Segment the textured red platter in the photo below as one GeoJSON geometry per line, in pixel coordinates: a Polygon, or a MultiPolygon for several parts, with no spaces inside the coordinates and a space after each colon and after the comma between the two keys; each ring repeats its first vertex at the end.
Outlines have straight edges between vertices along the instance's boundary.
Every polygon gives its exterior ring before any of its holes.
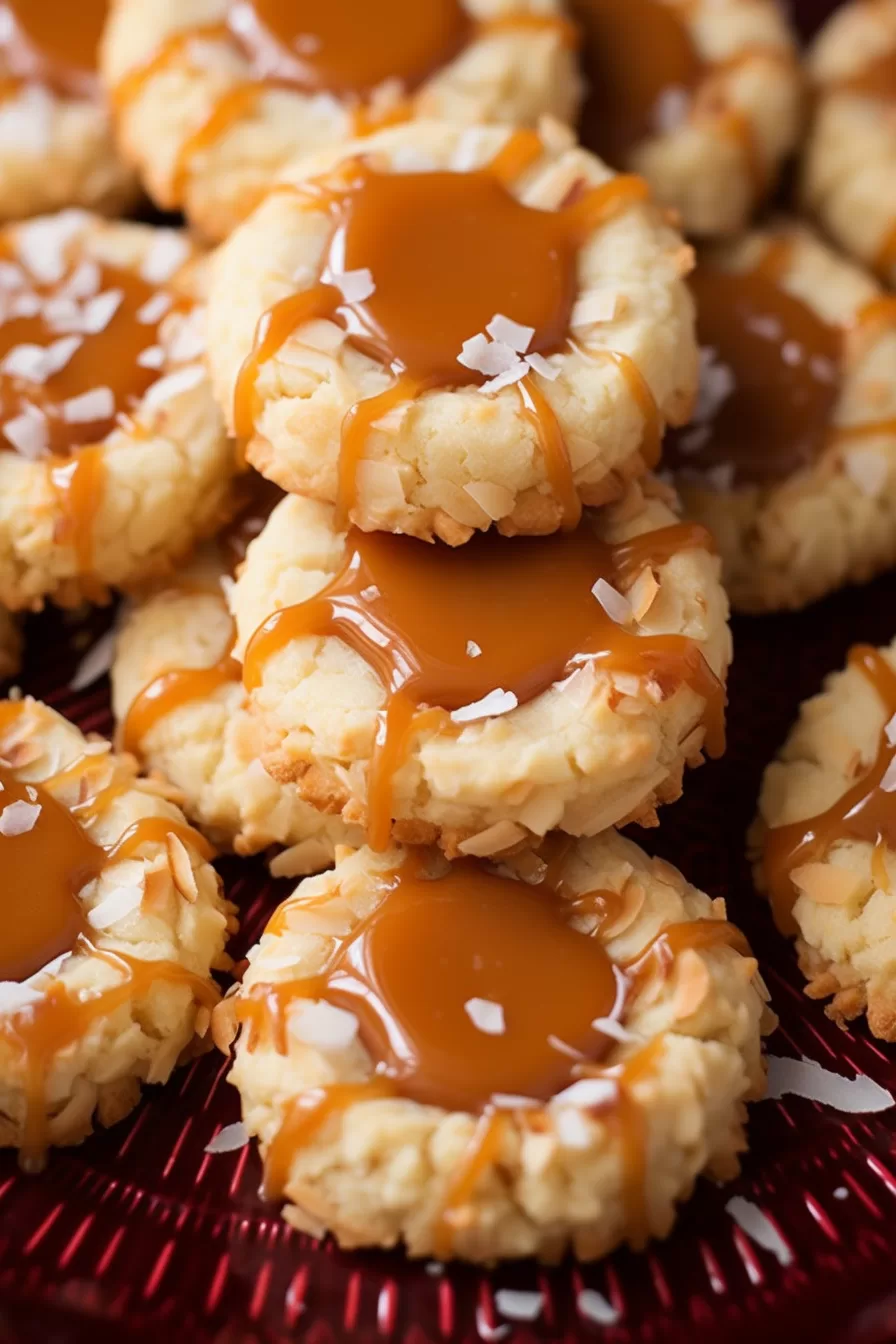
{"type": "MultiPolygon", "coordinates": [[[[740,1180],[722,1190],[703,1181],[668,1241],[638,1256],[622,1251],[599,1266],[545,1271],[526,1263],[489,1273],[453,1266],[438,1276],[396,1254],[346,1254],[292,1231],[258,1198],[259,1166],[253,1149],[207,1158],[203,1149],[219,1128],[238,1118],[237,1097],[225,1083],[226,1062],[209,1054],[150,1094],[129,1120],[76,1149],[55,1154],[41,1177],[23,1177],[10,1154],[0,1155],[0,1344],[86,1344],[165,1337],[178,1344],[275,1344],[279,1341],[401,1341],[405,1344],[601,1340],[614,1344],[706,1341],[835,1344],[888,1344],[896,1339],[896,1111],[850,1118],[799,1099],[762,1103],[752,1111],[749,1153],[740,1180]],[[773,1219],[793,1257],[787,1266],[745,1238],[724,1210],[735,1192],[754,1201],[773,1219]],[[541,1290],[543,1313],[532,1325],[503,1325],[493,1295],[501,1286],[541,1290]],[[620,1312],[618,1325],[599,1328],[578,1312],[577,1295],[586,1286],[600,1290],[620,1312]]],[[[896,631],[896,574],[863,589],[846,591],[798,616],[735,621],[728,756],[687,780],[684,800],[664,812],[662,830],[635,837],[676,863],[709,894],[725,896],[761,960],[782,1025],[770,1045],[775,1054],[799,1053],[841,1072],[863,1071],[896,1094],[896,1047],[880,1048],[861,1027],[845,1034],[829,1024],[820,1005],[804,1000],[793,957],[752,889],[743,849],[762,769],[783,738],[799,705],[856,640],[882,643],[896,631]]],[[[107,686],[74,696],[66,688],[77,658],[72,638],[85,635],[56,613],[28,624],[28,659],[20,683],[89,730],[110,731],[107,686]]],[[[243,919],[236,957],[254,941],[290,884],[270,882],[261,866],[224,861],[220,870],[243,919]]],[[[805,31],[821,18],[821,7],[807,0],[800,18],[805,31]]],[[[99,612],[87,627],[96,633],[110,618],[99,612]]]]}

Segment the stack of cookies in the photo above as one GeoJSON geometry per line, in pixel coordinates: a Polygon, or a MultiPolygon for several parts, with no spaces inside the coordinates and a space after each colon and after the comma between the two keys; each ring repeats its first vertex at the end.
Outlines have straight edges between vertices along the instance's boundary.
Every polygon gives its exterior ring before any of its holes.
{"type": "MultiPolygon", "coordinates": [[[[0,705],[0,843],[18,903],[0,951],[0,1138],[30,1162],[120,1116],[203,1040],[232,1051],[247,1133],[260,1141],[267,1192],[304,1231],[446,1258],[595,1256],[666,1233],[699,1173],[735,1174],[748,1102],[764,1092],[763,1034],[773,1024],[757,962],[724,909],[616,830],[655,825],[693,767],[724,750],[729,598],[746,611],[800,605],[896,561],[896,305],[876,281],[792,218],[744,233],[800,135],[802,82],[794,39],[772,0],[575,0],[591,79],[582,124],[593,154],[570,129],[583,100],[576,25],[557,0],[302,0],[127,0],[87,6],[83,31],[70,5],[43,0],[0,3],[0,375],[0,602],[10,611],[104,601],[125,590],[111,675],[118,752],[26,698],[0,705]],[[303,880],[280,906],[223,1002],[213,980],[236,916],[211,865],[212,845],[245,857],[264,852],[274,876],[303,880]],[[134,172],[160,208],[184,210],[185,230],[106,219],[135,193],[134,172]]],[[[890,791],[889,760],[876,756],[858,830],[835,788],[819,790],[836,814],[824,849],[792,796],[764,807],[762,873],[818,995],[834,992],[841,1018],[868,1007],[882,1034],[896,1033],[884,955],[850,961],[855,927],[878,948],[889,857],[879,799],[890,791]],[[847,878],[818,874],[845,836],[851,843],[847,878]]],[[[834,91],[817,105],[804,196],[846,247],[892,268],[889,216],[870,242],[826,178],[827,144],[867,87],[842,83],[823,36],[813,61],[834,91]]],[[[3,611],[0,656],[11,671],[19,633],[3,611]]]]}

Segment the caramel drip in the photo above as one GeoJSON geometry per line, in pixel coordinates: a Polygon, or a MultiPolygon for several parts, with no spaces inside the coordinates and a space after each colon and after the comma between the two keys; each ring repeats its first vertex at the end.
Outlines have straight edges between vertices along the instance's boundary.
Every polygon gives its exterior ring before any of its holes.
{"type": "Polygon", "coordinates": [[[612,1121],[622,1150],[623,1160],[623,1198],[626,1209],[630,1243],[635,1250],[643,1249],[649,1239],[649,1222],[647,1210],[647,1122],[644,1110],[635,1097],[633,1090],[637,1083],[648,1077],[658,1064],[664,1049],[664,1037],[657,1037],[616,1069],[603,1071],[596,1076],[613,1077],[617,1083],[617,1092],[612,1121]]]}
{"type": "Polygon", "coordinates": [[[444,731],[453,730],[446,714],[477,702],[497,687],[516,696],[520,704],[532,699],[579,665],[590,660],[610,670],[652,677],[668,695],[685,682],[707,700],[707,750],[715,756],[723,747],[724,692],[693,640],[673,635],[637,635],[610,620],[591,592],[600,576],[615,584],[624,583],[647,565],[664,563],[678,551],[707,545],[706,531],[681,524],[655,531],[613,548],[598,541],[587,517],[576,531],[538,539],[481,534],[451,554],[406,537],[350,532],[342,569],[322,592],[302,604],[278,611],[256,631],[245,654],[244,681],[250,691],[260,685],[264,663],[293,640],[311,635],[339,637],[358,653],[376,675],[386,695],[372,755],[368,784],[369,840],[376,849],[387,846],[391,825],[391,779],[406,754],[409,738],[420,725],[417,710],[439,711],[428,723],[444,731]]]}
{"type": "Polygon", "coordinates": [[[331,1116],[341,1113],[356,1103],[394,1096],[394,1086],[385,1079],[372,1078],[358,1084],[334,1084],[305,1093],[292,1104],[269,1146],[265,1159],[263,1193],[267,1199],[280,1199],[285,1194],[293,1158],[298,1150],[309,1142],[331,1116]]]}
{"type": "MultiPolygon", "coordinates": [[[[764,847],[764,871],[775,920],[782,933],[794,934],[798,931],[792,909],[798,893],[791,879],[792,871],[808,862],[823,859],[838,841],[852,839],[891,849],[896,847],[896,795],[880,788],[881,781],[895,758],[896,751],[882,730],[876,757],[869,768],[833,805],[820,815],[766,830],[764,847]]],[[[870,646],[858,645],[851,649],[847,663],[862,673],[874,687],[885,709],[887,723],[896,711],[896,674],[882,654],[870,646]]],[[[872,873],[876,860],[872,854],[872,873]]]]}
{"type": "Polygon", "coordinates": [[[228,654],[212,667],[171,669],[155,677],[138,695],[129,708],[122,730],[123,750],[138,754],[146,736],[160,720],[183,706],[209,697],[222,687],[240,681],[241,666],[228,654]]]}
{"type": "Polygon", "coordinates": [[[239,122],[252,116],[259,100],[267,89],[265,82],[249,81],[232,88],[217,101],[207,119],[184,139],[178,149],[172,174],[171,192],[173,201],[180,203],[184,201],[191,170],[196,158],[214,148],[232,127],[239,122]]]}
{"type": "Polygon", "coordinates": [[[502,1141],[507,1131],[508,1116],[497,1111],[487,1111],[480,1117],[455,1177],[449,1184],[433,1235],[433,1252],[438,1257],[445,1260],[453,1253],[454,1227],[458,1214],[471,1199],[481,1178],[485,1172],[494,1168],[500,1155],[502,1141]]]}
{"type": "MultiPolygon", "coordinates": [[[[337,513],[347,520],[356,501],[357,472],[373,427],[389,410],[433,387],[483,386],[486,376],[458,363],[465,342],[483,332],[497,313],[534,330],[526,352],[545,354],[565,348],[577,284],[576,257],[581,244],[592,231],[647,196],[644,181],[627,175],[581,191],[559,211],[534,210],[518,201],[506,187],[543,149],[537,134],[523,130],[511,136],[488,168],[477,172],[379,173],[363,162],[341,165],[334,180],[305,184],[295,190],[304,205],[330,213],[332,236],[319,279],[306,290],[283,299],[263,316],[236,383],[233,418],[238,436],[251,439],[260,407],[256,385],[264,366],[292,336],[301,341],[301,324],[324,316],[343,326],[352,345],[391,370],[395,381],[381,393],[352,407],[342,425],[337,513]],[[368,270],[374,279],[374,291],[364,299],[346,303],[338,286],[341,272],[368,270]]],[[[518,385],[526,417],[533,423],[565,528],[575,527],[581,511],[568,454],[548,399],[531,375],[518,385]]],[[[643,454],[653,463],[659,458],[660,417],[649,387],[628,356],[597,352],[614,359],[645,418],[643,454]]]]}
{"type": "MultiPolygon", "coordinates": [[[[45,1092],[54,1057],[80,1038],[92,1022],[150,990],[159,981],[185,984],[199,1002],[211,1008],[219,997],[211,984],[173,963],[143,961],[93,945],[94,935],[77,896],[112,864],[137,854],[146,842],[164,842],[172,832],[205,856],[212,854],[204,839],[185,825],[156,815],[134,822],[113,845],[98,846],[85,827],[127,787],[114,777],[97,792],[91,792],[90,772],[107,773],[109,758],[86,754],[41,783],[22,781],[8,765],[0,764],[0,798],[5,819],[0,848],[5,875],[6,915],[0,940],[0,980],[23,982],[63,954],[100,956],[123,975],[114,985],[86,995],[70,993],[62,982],[52,979],[43,997],[0,1016],[0,1040],[24,1057],[26,1112],[22,1157],[28,1164],[37,1165],[48,1143],[45,1092]],[[78,801],[70,807],[59,802],[53,790],[70,788],[78,783],[78,801]]],[[[24,705],[7,703],[0,708],[0,723],[5,730],[23,713],[24,705]]]]}
{"type": "Polygon", "coordinates": [[[703,261],[690,279],[698,311],[698,336],[701,346],[711,351],[712,366],[704,371],[704,394],[693,423],[666,436],[666,460],[677,470],[701,474],[721,467],[727,474],[722,487],[774,484],[813,464],[831,440],[831,418],[840,393],[843,344],[843,331],[822,321],[809,306],[783,289],[780,279],[789,258],[789,247],[773,247],[759,265],[749,272],[733,272],[703,261]]]}
{"type": "Polygon", "coordinates": [[[703,950],[719,946],[730,946],[744,956],[750,956],[750,947],[743,933],[734,925],[726,920],[700,919],[671,924],[663,928],[635,958],[623,966],[635,987],[654,974],[667,978],[678,956],[687,948],[703,950]]]}
{"type": "Polygon", "coordinates": [[[6,74],[19,84],[32,83],[44,84],[62,96],[79,99],[100,97],[100,88],[97,73],[97,53],[108,7],[108,0],[80,0],[76,5],[70,0],[0,0],[0,61],[6,74]]]}
{"type": "Polygon", "coordinates": [[[99,445],[82,449],[75,455],[47,468],[61,516],[55,539],[61,544],[71,545],[74,552],[78,575],[88,576],[93,566],[94,544],[94,525],[104,494],[106,474],[102,449],[99,445]]]}
{"type": "Polygon", "coordinates": [[[0,1017],[0,1037],[8,1047],[24,1057],[26,1070],[24,1087],[26,1110],[21,1156],[22,1163],[32,1169],[39,1168],[50,1142],[49,1123],[46,1113],[46,1086],[53,1062],[57,1055],[80,1040],[94,1022],[149,994],[161,983],[187,987],[195,1001],[211,1011],[221,997],[213,983],[176,963],[160,960],[139,960],[120,952],[94,947],[85,935],[68,948],[75,955],[96,955],[123,973],[121,980],[86,997],[70,993],[61,981],[52,981],[42,999],[23,1009],[0,1017]]]}
{"type": "Polygon", "coordinates": [[[189,46],[195,42],[216,42],[228,37],[228,26],[219,23],[181,29],[169,35],[144,63],[136,65],[123,77],[113,89],[111,95],[113,105],[120,114],[139,99],[148,83],[157,76],[175,67],[182,56],[189,57],[189,46]]]}

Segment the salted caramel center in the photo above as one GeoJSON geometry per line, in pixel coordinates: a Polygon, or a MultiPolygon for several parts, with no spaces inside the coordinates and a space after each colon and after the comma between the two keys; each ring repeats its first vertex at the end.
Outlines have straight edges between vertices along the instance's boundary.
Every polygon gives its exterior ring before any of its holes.
{"type": "Polygon", "coordinates": [[[479,534],[458,551],[384,533],[349,532],[342,569],[322,592],[302,604],[276,612],[255,634],[246,652],[243,677],[249,690],[260,684],[266,660],[293,639],[308,635],[335,635],[359,653],[375,673],[387,695],[384,723],[377,739],[369,785],[372,844],[383,847],[389,832],[389,782],[412,731],[418,710],[436,708],[439,726],[449,728],[527,702],[582,663],[593,661],[616,670],[651,676],[670,690],[684,682],[697,686],[717,710],[708,748],[719,750],[723,696],[695,643],[679,635],[642,635],[611,619],[592,591],[600,578],[614,586],[625,586],[647,566],[664,564],[678,550],[709,545],[706,530],[683,524],[661,529],[612,548],[598,540],[587,517],[575,531],[542,538],[505,538],[493,533],[479,534]],[[498,693],[501,703],[464,713],[453,726],[445,718],[498,693]]]}
{"type": "Polygon", "coordinates": [[[4,0],[0,0],[0,52],[9,73],[24,80],[35,80],[57,88],[62,92],[76,96],[89,96],[97,91],[96,75],[98,48],[108,9],[108,0],[4,0]]]}
{"type": "Polygon", "coordinates": [[[30,458],[67,455],[80,447],[101,441],[136,407],[147,390],[160,376],[163,353],[159,346],[158,326],[173,301],[135,274],[79,256],[66,265],[62,276],[49,282],[32,273],[24,259],[7,253],[0,260],[0,447],[17,451],[30,458]]]}
{"type": "Polygon", "coordinates": [[[389,891],[357,936],[349,941],[328,972],[322,998],[359,1016],[361,1036],[375,1062],[404,1095],[424,1103],[468,1111],[483,1110],[494,1093],[513,1093],[546,1100],[567,1085],[575,1058],[593,1062],[607,1049],[607,1038],[591,1026],[593,1019],[611,1014],[618,993],[612,965],[599,940],[570,927],[568,905],[550,890],[490,874],[476,863],[463,862],[435,881],[423,879],[409,862],[393,877],[389,891]]]}
{"type": "Polygon", "coordinates": [[[468,14],[457,0],[376,0],[340,0],[325,5],[316,0],[233,0],[228,11],[228,26],[250,56],[259,77],[341,96],[364,96],[388,79],[398,81],[404,90],[412,90],[453,57],[469,38],[472,27],[468,14]]]}
{"type": "Polygon", "coordinates": [[[581,131],[584,144],[617,166],[624,164],[632,147],[648,136],[662,131],[686,116],[689,99],[704,70],[676,3],[659,0],[572,0],[571,8],[583,31],[582,55],[589,91],[582,116],[581,131]]]}
{"type": "Polygon", "coordinates": [[[103,868],[107,854],[92,842],[77,821],[41,785],[21,783],[9,768],[0,764],[0,864],[4,872],[0,946],[0,980],[25,980],[62,953],[71,951],[83,924],[77,893],[103,868]]]}
{"type": "Polygon", "coordinates": [[[464,342],[482,332],[497,312],[535,330],[527,350],[545,352],[557,349],[565,339],[576,286],[576,252],[580,239],[559,213],[533,209],[520,203],[492,173],[365,173],[358,188],[345,196],[323,278],[327,282],[339,271],[369,270],[374,288],[370,298],[341,306],[341,316],[355,344],[380,360],[422,379],[458,383],[484,380],[458,362],[464,342]]]}
{"type": "Polygon", "coordinates": [[[842,331],[824,322],[807,304],[784,289],[770,267],[735,273],[704,261],[690,279],[697,306],[698,337],[703,353],[700,399],[691,425],[667,434],[664,460],[674,467],[700,473],[721,469],[723,487],[762,484],[782,480],[817,461],[831,433],[831,419],[841,389],[842,331]]]}

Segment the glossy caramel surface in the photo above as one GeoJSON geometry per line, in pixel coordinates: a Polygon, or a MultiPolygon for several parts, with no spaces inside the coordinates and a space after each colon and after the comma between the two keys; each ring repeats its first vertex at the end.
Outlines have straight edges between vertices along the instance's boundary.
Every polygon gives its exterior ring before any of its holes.
{"type": "Polygon", "coordinates": [[[8,73],[24,81],[41,82],[68,96],[80,97],[98,95],[97,63],[99,43],[108,10],[108,0],[0,0],[0,57],[8,73]]]}

